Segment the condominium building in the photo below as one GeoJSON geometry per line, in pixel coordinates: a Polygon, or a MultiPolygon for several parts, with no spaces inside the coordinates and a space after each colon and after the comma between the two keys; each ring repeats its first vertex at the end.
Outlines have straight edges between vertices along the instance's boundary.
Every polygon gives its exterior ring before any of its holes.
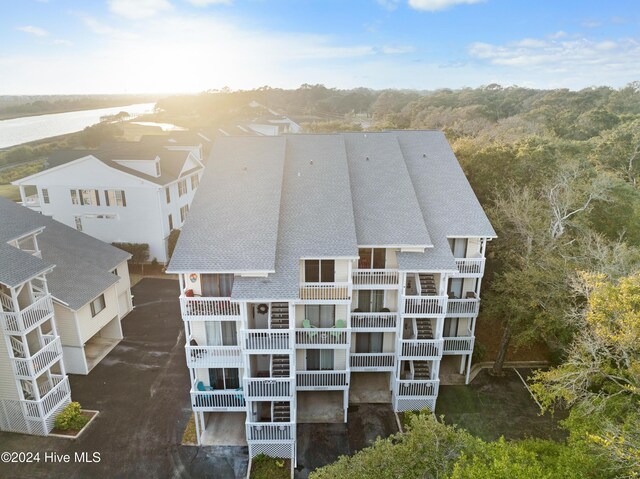
{"type": "Polygon", "coordinates": [[[108,243],[140,243],[149,245],[149,262],[154,258],[164,264],[168,259],[168,238],[171,231],[182,227],[204,168],[201,159],[201,147],[165,142],[164,136],[158,139],[146,138],[140,142],[125,142],[109,144],[94,150],[63,150],[54,152],[49,159],[49,168],[14,182],[20,189],[22,204],[53,218],[69,226],[108,243]]]}
{"type": "Polygon", "coordinates": [[[487,242],[496,235],[441,131],[395,131],[391,132],[320,135],[288,135],[272,138],[220,138],[213,148],[204,178],[168,269],[180,275],[181,307],[186,333],[186,358],[191,380],[191,396],[199,443],[216,436],[216,430],[236,417],[252,457],[260,453],[281,457],[296,458],[296,423],[346,420],[350,393],[366,401],[368,394],[389,402],[395,411],[435,408],[441,375],[457,376],[463,384],[471,364],[487,242]]]}
{"type": "Polygon", "coordinates": [[[87,374],[122,338],[121,320],[132,308],[127,261],[129,254],[10,201],[0,197],[0,336],[0,430],[46,435],[52,430],[56,414],[72,400],[67,373],[87,374]]]}

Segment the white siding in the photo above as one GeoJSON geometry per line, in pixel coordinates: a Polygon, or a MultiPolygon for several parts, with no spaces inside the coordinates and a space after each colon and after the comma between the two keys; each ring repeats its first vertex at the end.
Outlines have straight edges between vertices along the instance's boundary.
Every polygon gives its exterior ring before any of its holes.
{"type": "Polygon", "coordinates": [[[115,285],[104,291],[106,307],[94,317],[91,316],[90,304],[88,303],[78,310],[77,314],[82,344],[95,335],[95,334],[118,314],[116,290],[115,285]]]}
{"type": "Polygon", "coordinates": [[[6,346],[5,338],[3,336],[0,340],[0,399],[6,399],[15,400],[19,399],[19,396],[11,363],[6,346]]]}
{"type": "Polygon", "coordinates": [[[58,334],[61,339],[62,346],[69,346],[82,347],[84,341],[81,340],[78,334],[77,323],[75,312],[64,306],[54,301],[55,321],[58,334]]]}

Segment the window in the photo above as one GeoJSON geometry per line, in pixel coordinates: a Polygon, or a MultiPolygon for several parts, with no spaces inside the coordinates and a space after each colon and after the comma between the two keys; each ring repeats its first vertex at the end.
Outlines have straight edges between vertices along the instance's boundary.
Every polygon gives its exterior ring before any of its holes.
{"type": "Polygon", "coordinates": [[[383,332],[375,332],[373,333],[356,333],[356,353],[383,353],[383,332]]]}
{"type": "Polygon", "coordinates": [[[186,179],[185,179],[178,181],[178,191],[179,197],[181,197],[187,193],[187,184],[186,179]]]}
{"type": "Polygon", "coordinates": [[[208,346],[238,346],[236,323],[235,321],[206,321],[205,324],[206,337],[208,346]]]}
{"type": "Polygon", "coordinates": [[[70,190],[71,194],[72,204],[78,205],[100,206],[99,194],[98,190],[92,189],[82,189],[78,190],[70,190]]]}
{"type": "Polygon", "coordinates": [[[106,219],[113,220],[118,218],[118,215],[112,214],[88,214],[83,216],[85,217],[83,218],[102,219],[106,219]]]}
{"type": "Polygon", "coordinates": [[[75,225],[77,230],[82,232],[83,231],[82,227],[82,223],[81,216],[75,216],[75,225]]]}
{"type": "Polygon", "coordinates": [[[97,298],[90,303],[90,305],[92,317],[94,317],[103,310],[104,310],[106,306],[104,294],[102,294],[97,298]]]}
{"type": "Polygon", "coordinates": [[[308,319],[313,326],[321,328],[329,328],[335,325],[335,305],[305,305],[305,319],[308,319]]]}
{"type": "Polygon", "coordinates": [[[358,269],[385,269],[385,264],[386,250],[383,248],[364,248],[359,250],[359,254],[358,269]]]}
{"type": "Polygon", "coordinates": [[[445,318],[443,330],[443,337],[454,337],[458,336],[458,328],[459,318],[445,318]]]}
{"type": "Polygon", "coordinates": [[[466,238],[448,238],[449,244],[454,257],[457,258],[465,258],[467,249],[468,239],[466,238]]]}
{"type": "Polygon", "coordinates": [[[48,191],[48,189],[44,189],[43,187],[42,191],[43,203],[45,204],[49,204],[50,202],[48,191]]]}
{"type": "Polygon", "coordinates": [[[180,213],[181,221],[183,224],[185,220],[188,212],[189,210],[189,205],[184,205],[184,206],[180,208],[180,213]]]}
{"type": "Polygon", "coordinates": [[[168,205],[171,201],[171,196],[170,187],[165,187],[166,204],[167,203],[168,205]]]}
{"type": "Polygon", "coordinates": [[[107,206],[113,206],[126,207],[126,198],[124,190],[105,190],[105,197],[107,206]]]}
{"type": "Polygon", "coordinates": [[[234,276],[233,274],[202,274],[201,276],[202,296],[207,297],[230,297],[233,288],[234,276]]]}
{"type": "Polygon", "coordinates": [[[335,260],[305,260],[305,282],[335,282],[335,260]]]}
{"type": "Polygon", "coordinates": [[[210,368],[209,373],[210,385],[215,389],[238,389],[240,386],[238,368],[210,368]]]}
{"type": "Polygon", "coordinates": [[[174,229],[173,222],[172,214],[169,214],[168,217],[168,222],[169,230],[172,231],[174,229]]]}
{"type": "Polygon", "coordinates": [[[334,370],[334,351],[329,349],[324,349],[318,350],[308,349],[307,352],[306,359],[307,363],[306,366],[306,370],[310,371],[325,370],[334,370]]]}
{"type": "Polygon", "coordinates": [[[161,172],[160,163],[157,161],[156,160],[155,167],[156,177],[157,177],[161,176],[161,172]]]}
{"type": "Polygon", "coordinates": [[[195,174],[191,176],[191,187],[192,191],[195,191],[199,185],[199,178],[197,174],[195,174]]]}
{"type": "Polygon", "coordinates": [[[362,312],[381,312],[384,307],[384,290],[358,290],[358,309],[362,312]]]}
{"type": "Polygon", "coordinates": [[[462,296],[463,282],[463,278],[450,278],[448,285],[448,294],[451,299],[460,299],[462,296]]]}

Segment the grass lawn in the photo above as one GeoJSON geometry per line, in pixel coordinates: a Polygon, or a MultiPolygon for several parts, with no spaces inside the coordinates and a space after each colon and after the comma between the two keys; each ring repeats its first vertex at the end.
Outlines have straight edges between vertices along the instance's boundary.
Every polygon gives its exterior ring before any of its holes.
{"type": "Polygon", "coordinates": [[[253,458],[251,468],[250,479],[289,479],[291,472],[291,463],[289,459],[278,459],[267,456],[263,454],[260,454],[253,458]]]}
{"type": "Polygon", "coordinates": [[[194,415],[192,414],[185,428],[182,439],[182,445],[196,445],[197,443],[195,420],[194,415]]]}
{"type": "MultiPolygon", "coordinates": [[[[440,386],[436,409],[436,416],[444,415],[446,423],[459,425],[471,433],[485,440],[494,440],[502,436],[508,439],[518,439],[530,437],[561,440],[566,437],[566,432],[558,427],[558,422],[567,415],[564,411],[556,412],[554,416],[550,413],[540,414],[540,409],[515,372],[511,369],[506,369],[504,378],[491,377],[486,370],[481,371],[473,382],[465,386],[440,386]]],[[[518,370],[525,380],[530,373],[530,370],[518,370]]]]}
{"type": "Polygon", "coordinates": [[[8,184],[3,184],[5,185],[0,185],[0,196],[7,198],[13,201],[20,201],[19,187],[8,184]]]}

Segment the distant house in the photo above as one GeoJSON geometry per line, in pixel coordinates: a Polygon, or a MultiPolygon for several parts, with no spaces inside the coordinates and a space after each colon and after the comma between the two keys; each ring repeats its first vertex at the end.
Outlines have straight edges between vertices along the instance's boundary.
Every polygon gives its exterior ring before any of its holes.
{"type": "Polygon", "coordinates": [[[168,256],[167,240],[171,231],[181,227],[187,215],[194,193],[198,187],[203,168],[201,147],[178,144],[161,144],[157,141],[115,143],[95,150],[75,150],[55,152],[49,159],[49,169],[13,182],[20,187],[22,204],[105,242],[148,243],[150,251],[150,259],[156,258],[160,263],[166,263],[168,256]]]}
{"type": "Polygon", "coordinates": [[[0,430],[46,435],[51,431],[56,414],[72,399],[67,373],[87,374],[122,338],[121,319],[132,310],[128,265],[130,254],[5,199],[0,198],[0,406],[0,430]]]}

